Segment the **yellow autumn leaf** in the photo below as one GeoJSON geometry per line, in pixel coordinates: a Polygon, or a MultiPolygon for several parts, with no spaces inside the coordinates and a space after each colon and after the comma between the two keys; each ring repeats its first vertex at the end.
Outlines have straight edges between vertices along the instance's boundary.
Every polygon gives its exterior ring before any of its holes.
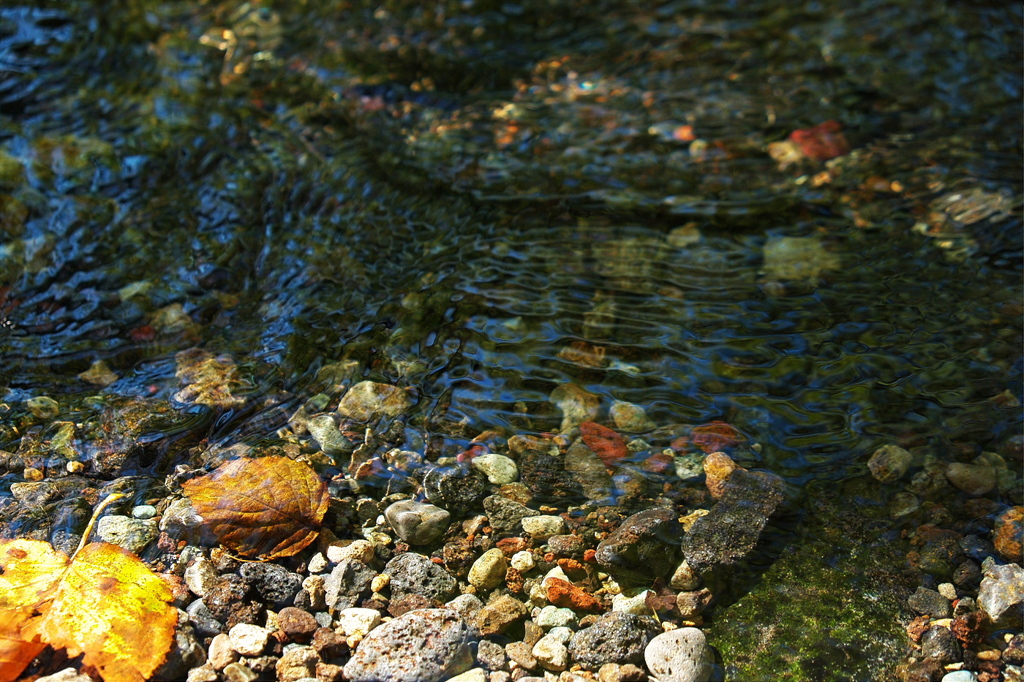
{"type": "Polygon", "coordinates": [[[103,542],[92,543],[81,549],[72,560],[43,541],[16,539],[0,541],[0,682],[13,682],[47,645],[66,649],[69,657],[83,655],[83,664],[96,668],[107,682],[141,682],[150,677],[163,662],[172,644],[177,621],[177,610],[168,604],[172,598],[170,588],[137,557],[121,547],[103,542]]]}

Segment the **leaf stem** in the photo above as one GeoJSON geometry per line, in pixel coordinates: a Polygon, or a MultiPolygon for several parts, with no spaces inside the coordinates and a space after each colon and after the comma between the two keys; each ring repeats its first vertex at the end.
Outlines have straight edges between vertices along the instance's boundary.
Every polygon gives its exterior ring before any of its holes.
{"type": "Polygon", "coordinates": [[[88,525],[77,548],[71,558],[70,563],[74,561],[78,554],[85,546],[97,522],[99,517],[105,509],[113,503],[125,497],[123,493],[113,493],[106,498],[95,508],[88,525]]]}

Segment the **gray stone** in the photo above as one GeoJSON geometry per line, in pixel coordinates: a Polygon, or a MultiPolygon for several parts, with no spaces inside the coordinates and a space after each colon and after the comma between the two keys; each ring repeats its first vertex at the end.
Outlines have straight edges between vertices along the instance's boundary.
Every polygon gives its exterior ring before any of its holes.
{"type": "Polygon", "coordinates": [[[724,583],[728,574],[755,548],[764,527],[783,501],[784,481],[774,474],[735,469],[725,484],[723,494],[708,514],[697,519],[683,538],[682,548],[686,561],[696,574],[707,580],[713,576],[724,583]]]}
{"type": "Polygon", "coordinates": [[[640,665],[643,661],[643,653],[649,642],[661,629],[653,618],[618,612],[611,612],[600,617],[593,625],[578,632],[571,638],[568,648],[572,658],[586,670],[596,670],[606,663],[631,664],[640,665]]]}
{"type": "Polygon", "coordinates": [[[481,640],[477,646],[477,659],[481,666],[490,671],[504,670],[508,670],[508,661],[503,647],[497,643],[487,640],[481,640]]]}
{"type": "Polygon", "coordinates": [[[401,539],[409,544],[418,545],[430,544],[442,536],[447,529],[451,519],[449,512],[432,504],[419,502],[411,500],[402,500],[389,505],[384,514],[387,521],[392,528],[401,539]]]}
{"type": "Polygon", "coordinates": [[[449,609],[423,609],[411,611],[376,628],[362,641],[344,668],[345,679],[352,682],[439,682],[472,668],[472,657],[468,627],[459,615],[449,609]]]}
{"type": "Polygon", "coordinates": [[[413,552],[408,552],[395,557],[387,563],[384,570],[391,578],[390,583],[393,600],[410,593],[443,603],[453,596],[457,589],[457,580],[441,566],[434,563],[427,557],[413,552]]]}
{"type": "Polygon", "coordinates": [[[333,456],[351,452],[354,448],[353,444],[342,434],[331,415],[323,414],[309,418],[306,422],[306,427],[320,448],[325,454],[333,456]]]}
{"type": "Polygon", "coordinates": [[[1024,569],[1014,563],[1000,566],[986,565],[977,600],[979,606],[997,626],[1020,628],[1024,617],[1024,569]]]}
{"type": "Polygon", "coordinates": [[[224,630],[224,626],[212,613],[205,603],[201,599],[197,599],[186,607],[186,612],[189,616],[189,620],[199,635],[204,636],[214,636],[220,633],[224,630]]]}
{"type": "Polygon", "coordinates": [[[946,478],[957,488],[971,496],[979,496],[987,494],[996,488],[998,481],[996,468],[983,461],[977,461],[973,463],[955,462],[948,465],[945,470],[946,478]]]}
{"type": "Polygon", "coordinates": [[[685,627],[660,634],[652,639],[644,651],[644,659],[651,674],[657,677],[660,682],[708,682],[713,670],[713,656],[703,633],[697,628],[685,627]]]}
{"type": "Polygon", "coordinates": [[[595,557],[600,566],[613,575],[643,580],[666,576],[676,568],[679,558],[678,546],[681,541],[682,531],[674,510],[670,508],[654,508],[637,513],[625,519],[619,527],[598,545],[595,557]]]}
{"type": "Polygon", "coordinates": [[[483,504],[489,523],[494,531],[501,536],[514,535],[521,535],[523,531],[521,520],[527,517],[539,515],[537,511],[500,495],[493,495],[484,499],[483,504]]]}
{"type": "Polygon", "coordinates": [[[159,523],[159,529],[176,538],[196,529],[203,523],[202,517],[196,512],[187,498],[180,498],[171,502],[165,510],[159,523]]]}
{"type": "Polygon", "coordinates": [[[918,587],[914,594],[908,598],[908,605],[916,612],[923,615],[929,615],[936,618],[948,618],[951,614],[951,603],[937,591],[922,587],[918,587]]]}
{"type": "Polygon", "coordinates": [[[193,627],[188,624],[189,618],[187,613],[179,610],[179,625],[175,632],[174,642],[163,663],[154,673],[153,678],[159,680],[181,679],[187,676],[189,669],[206,664],[207,655],[198,638],[193,627]]]}
{"type": "Polygon", "coordinates": [[[368,381],[363,381],[351,387],[340,402],[337,411],[341,416],[350,418],[356,421],[365,422],[370,421],[375,415],[382,414],[390,416],[396,416],[407,410],[411,405],[411,399],[406,391],[396,386],[368,381]]]}
{"type": "Polygon", "coordinates": [[[355,606],[363,597],[368,595],[372,579],[377,575],[376,571],[359,561],[352,559],[344,559],[334,568],[324,584],[326,605],[333,612],[338,611],[355,606]]]}
{"type": "Polygon", "coordinates": [[[938,626],[933,626],[926,631],[921,639],[922,654],[923,658],[937,660],[942,666],[960,661],[962,656],[960,646],[954,634],[949,628],[938,626]]]}
{"type": "Polygon", "coordinates": [[[423,480],[423,487],[428,500],[432,503],[447,510],[456,517],[468,516],[476,507],[487,491],[487,482],[484,476],[478,472],[460,467],[434,467],[428,471],[423,480]]]}
{"type": "Polygon", "coordinates": [[[156,521],[151,519],[136,519],[126,516],[112,515],[103,517],[98,521],[96,533],[99,538],[106,542],[120,546],[135,554],[140,554],[145,547],[158,536],[158,525],[156,521]]]}
{"type": "Polygon", "coordinates": [[[295,597],[302,588],[302,577],[290,572],[282,566],[270,563],[244,563],[239,571],[241,577],[253,586],[264,602],[275,610],[290,606],[294,601],[295,597]]]}

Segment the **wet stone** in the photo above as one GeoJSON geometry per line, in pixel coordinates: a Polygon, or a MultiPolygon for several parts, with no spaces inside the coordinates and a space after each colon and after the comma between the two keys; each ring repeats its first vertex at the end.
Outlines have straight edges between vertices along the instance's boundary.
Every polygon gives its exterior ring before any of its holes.
{"type": "Polygon", "coordinates": [[[376,628],[365,637],[344,669],[346,679],[350,682],[378,682],[385,679],[391,682],[439,682],[472,668],[472,657],[469,645],[469,630],[459,615],[447,609],[429,609],[410,612],[376,628]]]}
{"type": "Polygon", "coordinates": [[[479,589],[487,591],[493,589],[503,582],[508,566],[504,553],[499,549],[495,548],[489,550],[480,556],[471,567],[468,574],[468,582],[479,589]]]}
{"type": "Polygon", "coordinates": [[[353,386],[344,396],[337,409],[339,415],[361,422],[369,422],[375,415],[382,414],[390,416],[396,416],[407,410],[412,403],[407,392],[396,386],[369,381],[363,381],[353,386]]]}
{"type": "Polygon", "coordinates": [[[617,429],[631,433],[641,433],[653,431],[657,426],[647,415],[642,407],[633,403],[621,401],[615,401],[608,412],[617,429]]]}
{"type": "Polygon", "coordinates": [[[237,575],[222,575],[202,600],[209,610],[213,617],[225,623],[230,607],[241,602],[249,595],[249,584],[237,575]]]}
{"type": "Polygon", "coordinates": [[[934,659],[944,665],[960,661],[961,657],[960,647],[954,634],[948,627],[934,626],[927,630],[921,638],[922,656],[927,659],[934,659]]]}
{"type": "Polygon", "coordinates": [[[487,492],[487,481],[480,473],[466,469],[453,467],[435,467],[428,472],[424,478],[423,485],[428,501],[448,511],[456,517],[464,517],[470,514],[487,492]]]}
{"type": "Polygon", "coordinates": [[[206,596],[209,592],[217,584],[218,576],[211,562],[206,557],[200,556],[187,567],[184,574],[184,579],[189,589],[196,595],[200,597],[206,596]]]}
{"type": "Polygon", "coordinates": [[[547,543],[550,549],[554,554],[565,557],[577,558],[582,557],[583,553],[587,549],[586,542],[583,537],[576,535],[559,535],[548,538],[547,543]]]}
{"type": "Polygon", "coordinates": [[[997,552],[1007,561],[1020,564],[1022,560],[1022,542],[1024,542],[1024,506],[1017,506],[1006,510],[996,520],[994,530],[993,544],[997,552]]]}
{"type": "Polygon", "coordinates": [[[560,516],[544,515],[538,516],[525,517],[520,521],[525,532],[531,537],[542,542],[553,536],[564,533],[566,529],[565,521],[560,516]]]}
{"type": "Polygon", "coordinates": [[[564,465],[565,471],[571,474],[581,487],[584,495],[591,500],[605,500],[611,495],[614,485],[611,477],[608,473],[605,464],[598,455],[581,440],[576,440],[566,452],[564,465]]]}
{"type": "MultiPolygon", "coordinates": [[[[541,451],[527,450],[520,457],[519,464],[521,481],[527,488],[534,499],[542,503],[564,504],[579,501],[585,498],[583,489],[573,474],[565,469],[562,459],[541,451]]],[[[591,456],[596,457],[591,450],[591,456]]]]}
{"type": "Polygon", "coordinates": [[[413,594],[444,603],[456,593],[457,582],[445,569],[424,556],[413,552],[409,552],[397,556],[387,563],[383,571],[392,577],[390,583],[393,599],[404,594],[413,594]]]}
{"type": "Polygon", "coordinates": [[[101,518],[97,524],[97,536],[104,541],[120,546],[135,554],[140,554],[145,547],[155,540],[158,534],[157,522],[153,520],[142,520],[125,516],[113,515],[101,518]]]}
{"type": "Polygon", "coordinates": [[[758,542],[762,530],[783,500],[784,483],[779,477],[769,473],[737,470],[731,474],[722,496],[708,514],[697,519],[683,540],[682,547],[686,561],[696,574],[707,579],[709,574],[732,568],[745,558],[758,542]]]}
{"type": "Polygon", "coordinates": [[[472,461],[472,466],[485,475],[491,485],[501,485],[518,481],[518,469],[514,461],[508,457],[496,454],[485,454],[475,457],[472,461]]]}
{"type": "Polygon", "coordinates": [[[220,633],[225,629],[222,623],[215,618],[209,609],[201,599],[197,599],[186,608],[190,622],[200,636],[214,636],[220,633]]]}
{"type": "Polygon", "coordinates": [[[922,587],[918,587],[915,593],[908,598],[908,605],[916,612],[923,615],[929,615],[936,618],[948,618],[951,614],[951,603],[937,591],[922,587]]]}
{"type": "Polygon", "coordinates": [[[653,618],[618,612],[612,612],[602,616],[592,625],[572,635],[568,648],[573,660],[579,663],[585,670],[596,670],[607,663],[642,665],[644,651],[650,641],[661,629],[653,618]]]}
{"type": "Polygon", "coordinates": [[[328,455],[340,455],[352,451],[355,446],[340,432],[331,415],[319,415],[306,420],[306,427],[322,451],[328,455]]]}
{"type": "Polygon", "coordinates": [[[946,478],[956,487],[969,495],[976,496],[984,495],[995,489],[998,482],[996,469],[986,463],[969,463],[955,462],[948,465],[945,471],[946,478]]]}
{"type": "Polygon", "coordinates": [[[868,467],[875,479],[885,483],[897,480],[906,473],[912,461],[912,456],[910,452],[898,446],[890,444],[880,448],[873,453],[868,463],[868,467]]]}
{"type": "Polygon", "coordinates": [[[508,595],[500,595],[481,608],[473,617],[472,622],[482,636],[486,637],[503,633],[511,625],[527,615],[527,607],[522,602],[508,595]]]}
{"type": "Polygon", "coordinates": [[[667,508],[657,508],[640,512],[629,517],[609,536],[598,545],[595,557],[599,564],[611,574],[634,577],[646,580],[652,577],[666,576],[676,567],[678,560],[678,544],[681,538],[681,530],[674,510],[667,508]]]}

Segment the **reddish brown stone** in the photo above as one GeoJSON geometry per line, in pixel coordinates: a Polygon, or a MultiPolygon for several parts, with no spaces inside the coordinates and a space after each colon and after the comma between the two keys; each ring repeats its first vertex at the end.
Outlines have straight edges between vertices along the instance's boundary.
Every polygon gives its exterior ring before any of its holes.
{"type": "Polygon", "coordinates": [[[159,575],[170,588],[173,600],[172,604],[177,607],[183,609],[191,601],[192,595],[184,581],[181,577],[171,573],[160,573],[159,575]]]}
{"type": "Polygon", "coordinates": [[[342,666],[320,662],[316,663],[316,678],[318,682],[343,682],[345,679],[342,666]]]}
{"type": "Polygon", "coordinates": [[[581,436],[585,445],[595,452],[605,465],[609,467],[617,466],[620,461],[629,455],[628,448],[624,439],[615,431],[591,421],[580,423],[581,436]]]}
{"type": "Polygon", "coordinates": [[[526,550],[529,546],[529,541],[521,537],[511,537],[502,539],[497,541],[496,547],[501,550],[508,559],[520,551],[526,550]]]}
{"type": "Polygon", "coordinates": [[[671,471],[674,465],[672,454],[661,453],[657,453],[649,457],[641,464],[641,468],[646,472],[659,474],[671,471]]]}
{"type": "Polygon", "coordinates": [[[556,578],[550,578],[546,581],[548,601],[557,606],[576,610],[593,611],[603,611],[604,607],[598,599],[584,590],[567,581],[556,578]]]}
{"type": "Polygon", "coordinates": [[[958,617],[953,620],[952,630],[957,639],[965,646],[970,647],[980,643],[984,637],[985,615],[983,611],[973,611],[958,617]]]}
{"type": "Polygon", "coordinates": [[[695,427],[690,431],[690,441],[706,453],[718,452],[735,447],[745,440],[744,436],[736,429],[727,423],[720,421],[714,421],[707,424],[695,427]]]}
{"type": "Polygon", "coordinates": [[[302,643],[308,643],[319,626],[313,615],[304,610],[294,607],[284,607],[278,614],[278,625],[281,631],[292,641],[302,643]]]}
{"type": "Polygon", "coordinates": [[[919,643],[925,631],[929,630],[930,624],[930,616],[918,616],[911,621],[906,627],[906,631],[913,642],[919,643]]]}
{"type": "Polygon", "coordinates": [[[412,610],[440,607],[439,603],[421,595],[409,593],[405,593],[398,597],[391,599],[387,610],[390,615],[396,618],[412,610]]]}
{"type": "Polygon", "coordinates": [[[322,627],[317,629],[312,638],[311,645],[314,650],[320,655],[322,659],[331,659],[340,657],[344,655],[348,652],[348,645],[345,638],[338,634],[332,628],[322,627]]]}
{"type": "Polygon", "coordinates": [[[583,560],[588,563],[592,563],[596,561],[596,549],[591,548],[584,551],[583,556],[583,560]]]}
{"type": "Polygon", "coordinates": [[[798,145],[804,156],[815,161],[824,161],[847,154],[850,150],[850,146],[841,131],[843,126],[837,121],[829,120],[810,128],[795,130],[789,135],[789,139],[798,145]]]}
{"type": "Polygon", "coordinates": [[[514,593],[522,592],[525,586],[525,582],[521,572],[514,568],[509,567],[506,572],[505,582],[508,589],[514,593]]]}
{"type": "Polygon", "coordinates": [[[1022,540],[1024,540],[1024,506],[1016,506],[1007,510],[998,517],[995,523],[993,543],[1000,555],[1008,561],[1020,564],[1022,560],[1022,540]]]}

